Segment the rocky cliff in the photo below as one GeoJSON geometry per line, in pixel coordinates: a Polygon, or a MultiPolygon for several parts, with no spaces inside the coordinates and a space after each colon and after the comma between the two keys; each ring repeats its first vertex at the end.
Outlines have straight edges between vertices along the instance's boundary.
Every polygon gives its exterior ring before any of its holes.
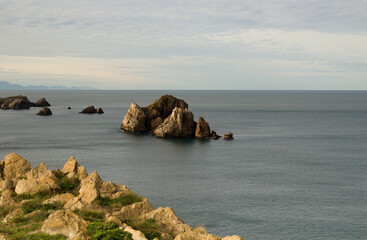
{"type": "Polygon", "coordinates": [[[124,185],[117,184],[110,182],[104,182],[96,172],[88,174],[84,167],[79,165],[75,158],[71,157],[61,170],[57,169],[52,171],[48,169],[45,163],[41,163],[38,167],[32,169],[28,161],[14,153],[10,153],[0,163],[0,214],[1,218],[0,227],[0,239],[63,239],[82,240],[91,239],[162,240],[244,240],[239,236],[229,236],[222,238],[208,233],[202,228],[194,228],[188,225],[176,215],[174,210],[170,208],[154,208],[148,200],[134,193],[124,185]]]}

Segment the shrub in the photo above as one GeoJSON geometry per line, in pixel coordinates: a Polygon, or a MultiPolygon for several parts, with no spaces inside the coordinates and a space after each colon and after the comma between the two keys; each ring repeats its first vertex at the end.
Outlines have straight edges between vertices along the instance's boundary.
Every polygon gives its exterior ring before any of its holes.
{"type": "Polygon", "coordinates": [[[101,196],[97,198],[97,203],[102,206],[105,207],[120,207],[118,208],[125,206],[138,202],[142,201],[142,198],[139,196],[133,193],[130,193],[122,195],[120,197],[113,199],[112,199],[108,197],[101,197],[101,196]]]}
{"type": "Polygon", "coordinates": [[[132,240],[132,235],[129,233],[119,229],[118,227],[119,226],[114,223],[109,223],[98,222],[90,224],[87,227],[87,234],[91,236],[93,240],[132,240]]]}
{"type": "Polygon", "coordinates": [[[152,219],[148,219],[142,222],[132,221],[127,221],[127,224],[131,226],[131,227],[144,233],[145,237],[150,240],[152,240],[155,238],[161,239],[161,233],[159,232],[160,226],[156,221],[157,220],[150,218],[152,219]]]}
{"type": "Polygon", "coordinates": [[[32,212],[36,210],[40,210],[45,211],[58,209],[62,207],[64,205],[60,203],[61,202],[46,204],[42,204],[43,200],[44,199],[40,199],[36,198],[38,199],[33,199],[26,202],[22,205],[22,209],[24,214],[27,214],[32,212]]]}

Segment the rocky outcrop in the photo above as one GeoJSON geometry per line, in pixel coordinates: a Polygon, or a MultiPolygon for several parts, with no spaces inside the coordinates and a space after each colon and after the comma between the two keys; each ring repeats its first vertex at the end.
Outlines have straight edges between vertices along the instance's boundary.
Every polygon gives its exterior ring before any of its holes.
{"type": "Polygon", "coordinates": [[[139,202],[126,206],[122,207],[120,211],[113,212],[113,216],[117,216],[119,218],[123,220],[130,219],[136,219],[143,218],[144,214],[147,214],[155,209],[152,205],[147,199],[144,199],[140,202],[139,202]]]}
{"type": "Polygon", "coordinates": [[[112,182],[108,181],[110,182],[103,182],[100,188],[100,190],[99,192],[101,197],[108,197],[112,199],[118,198],[119,197],[124,194],[133,193],[124,185],[116,184],[112,182]]]}
{"type": "Polygon", "coordinates": [[[43,223],[41,230],[41,232],[46,233],[53,235],[60,234],[64,235],[68,237],[68,239],[73,239],[74,236],[81,232],[85,231],[87,226],[87,222],[82,218],[74,213],[70,210],[59,210],[49,216],[47,220],[43,223]]]}
{"type": "Polygon", "coordinates": [[[88,175],[87,171],[85,170],[84,166],[80,166],[78,162],[76,161],[74,156],[71,156],[67,162],[66,162],[61,171],[63,173],[67,175],[69,179],[70,178],[72,178],[77,175],[80,180],[86,178],[88,175]]]}
{"type": "Polygon", "coordinates": [[[43,176],[42,178],[36,179],[27,180],[25,179],[19,180],[14,191],[18,194],[24,194],[33,195],[39,193],[50,193],[61,189],[59,180],[55,177],[47,176],[43,176]]]}
{"type": "Polygon", "coordinates": [[[233,140],[234,138],[233,139],[233,134],[234,133],[230,132],[224,135],[224,137],[225,140],[233,140]]]}
{"type": "Polygon", "coordinates": [[[44,204],[49,204],[58,203],[58,202],[63,204],[67,203],[67,202],[75,197],[73,194],[69,193],[65,193],[63,194],[59,194],[55,196],[45,200],[43,203],[44,204]]]}
{"type": "Polygon", "coordinates": [[[44,98],[41,98],[34,103],[33,104],[34,107],[47,107],[51,106],[48,101],[44,98]]]}
{"type": "Polygon", "coordinates": [[[210,127],[208,123],[209,122],[206,122],[204,118],[200,116],[196,126],[195,135],[196,138],[207,139],[211,138],[210,127]]]}
{"type": "Polygon", "coordinates": [[[91,105],[87,107],[80,112],[80,113],[87,114],[93,114],[95,113],[102,114],[104,113],[102,109],[103,108],[99,108],[97,109],[92,105],[91,105]]]}
{"type": "Polygon", "coordinates": [[[174,238],[174,240],[199,240],[197,239],[204,240],[220,240],[221,238],[217,236],[207,233],[205,229],[201,227],[194,229],[190,229],[182,233],[181,233],[174,238]]]}
{"type": "Polygon", "coordinates": [[[43,107],[37,114],[38,115],[44,116],[48,116],[52,115],[52,111],[47,107],[43,107]]]}
{"type": "Polygon", "coordinates": [[[46,176],[55,177],[51,170],[49,170],[44,162],[42,162],[39,166],[33,169],[32,169],[28,172],[27,172],[26,176],[28,180],[37,179],[42,178],[40,177],[46,176]]]}
{"type": "Polygon", "coordinates": [[[210,137],[212,138],[210,139],[217,140],[222,137],[218,135],[217,134],[215,131],[211,131],[210,137]]]}
{"type": "Polygon", "coordinates": [[[99,195],[100,197],[100,189],[103,183],[102,179],[101,179],[96,171],[92,173],[86,178],[81,181],[81,186],[79,191],[79,195],[83,203],[91,203],[95,200],[96,200],[99,195]]]}
{"type": "Polygon", "coordinates": [[[144,132],[148,131],[148,129],[146,125],[146,119],[147,115],[146,110],[142,109],[141,107],[134,103],[132,103],[129,109],[122,122],[121,127],[122,130],[134,133],[140,132],[144,132]]]}
{"type": "Polygon", "coordinates": [[[9,179],[25,177],[27,172],[31,169],[29,162],[17,154],[13,153],[11,153],[6,156],[5,156],[4,160],[0,162],[0,173],[2,178],[5,179],[9,179]]]}
{"type": "Polygon", "coordinates": [[[158,137],[169,138],[189,138],[194,137],[195,133],[195,127],[196,125],[194,121],[194,117],[192,113],[186,109],[182,110],[181,108],[176,107],[172,112],[172,114],[164,120],[165,121],[154,130],[154,134],[158,137]]]}
{"type": "Polygon", "coordinates": [[[122,229],[126,232],[127,232],[131,233],[132,237],[133,240],[148,240],[142,232],[138,230],[135,230],[131,227],[130,226],[126,226],[126,227],[122,229]]]}

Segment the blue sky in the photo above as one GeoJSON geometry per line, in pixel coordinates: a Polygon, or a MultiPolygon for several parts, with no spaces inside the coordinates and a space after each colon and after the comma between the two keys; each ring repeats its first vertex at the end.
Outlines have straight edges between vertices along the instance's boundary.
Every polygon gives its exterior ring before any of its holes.
{"type": "Polygon", "coordinates": [[[218,1],[212,0],[178,1],[158,0],[154,1],[68,0],[59,1],[39,0],[0,0],[0,80],[25,85],[41,85],[88,86],[100,89],[275,89],[301,89],[305,90],[318,89],[340,90],[344,89],[367,90],[367,0],[310,0],[306,1],[286,0],[234,0],[218,1]]]}

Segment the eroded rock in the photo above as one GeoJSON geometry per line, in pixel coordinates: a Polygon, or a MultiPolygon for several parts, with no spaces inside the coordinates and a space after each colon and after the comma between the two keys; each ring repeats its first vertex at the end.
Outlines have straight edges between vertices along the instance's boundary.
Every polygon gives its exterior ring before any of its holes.
{"type": "Polygon", "coordinates": [[[24,180],[26,179],[19,180],[16,186],[15,191],[17,194],[25,194],[34,195],[34,194],[43,192],[44,193],[50,193],[57,190],[60,190],[60,184],[59,180],[55,177],[49,176],[44,176],[38,179],[24,180]]]}
{"type": "Polygon", "coordinates": [[[38,115],[44,116],[48,116],[52,115],[52,111],[47,107],[43,107],[37,114],[38,115]]]}
{"type": "Polygon", "coordinates": [[[0,162],[1,167],[0,172],[2,168],[2,178],[5,179],[9,179],[25,177],[27,172],[31,169],[30,164],[29,162],[19,155],[14,153],[11,153],[6,156],[2,162],[0,162]]]}
{"type": "Polygon", "coordinates": [[[204,240],[220,240],[221,238],[217,236],[207,233],[205,229],[201,227],[194,229],[190,229],[182,233],[181,233],[174,238],[174,240],[199,240],[197,239],[204,240]]]}
{"type": "Polygon", "coordinates": [[[234,138],[233,139],[233,134],[234,133],[230,132],[224,135],[224,137],[225,140],[233,140],[234,138]]]}
{"type": "Polygon", "coordinates": [[[91,105],[87,107],[80,112],[80,113],[87,114],[92,114],[96,113],[100,114],[104,113],[102,109],[103,108],[99,108],[97,109],[92,105],[91,105]]]}
{"type": "Polygon", "coordinates": [[[231,236],[227,236],[221,239],[224,240],[245,240],[243,238],[235,235],[231,236]]]}
{"type": "Polygon", "coordinates": [[[134,133],[141,132],[145,132],[149,130],[146,126],[146,119],[147,115],[146,111],[139,106],[133,102],[130,106],[129,109],[122,122],[121,127],[122,130],[134,133]]]}
{"type": "Polygon", "coordinates": [[[44,176],[48,176],[55,177],[51,170],[49,170],[44,162],[42,162],[39,166],[33,169],[32,169],[28,172],[27,172],[26,176],[28,180],[34,179],[38,179],[44,176]]]}
{"type": "Polygon", "coordinates": [[[211,136],[210,130],[210,126],[209,126],[208,122],[206,122],[204,118],[200,116],[196,126],[195,135],[196,138],[205,139],[209,139],[211,136]]]}
{"type": "Polygon", "coordinates": [[[112,214],[115,216],[116,216],[121,219],[135,219],[142,218],[144,214],[146,214],[154,210],[155,209],[149,201],[145,198],[140,202],[135,203],[122,207],[120,211],[117,211],[112,214]]]}
{"type": "Polygon", "coordinates": [[[34,103],[33,104],[34,107],[47,107],[51,106],[48,101],[44,98],[41,98],[34,103]]]}

